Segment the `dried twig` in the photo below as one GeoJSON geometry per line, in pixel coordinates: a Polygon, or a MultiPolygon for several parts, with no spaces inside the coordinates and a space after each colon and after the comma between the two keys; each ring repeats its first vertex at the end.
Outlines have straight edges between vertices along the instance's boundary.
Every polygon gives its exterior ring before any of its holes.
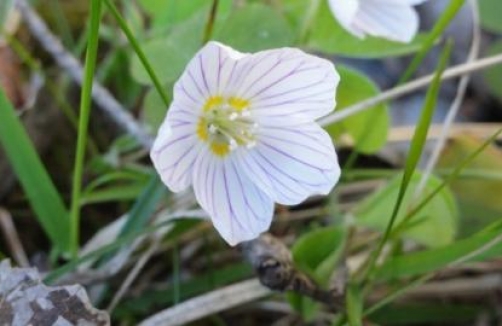
{"type": "Polygon", "coordinates": [[[263,234],[258,239],[247,242],[241,245],[244,254],[253,266],[261,283],[270,289],[283,292],[286,291],[293,291],[311,298],[325,304],[333,310],[338,311],[343,307],[344,297],[343,289],[325,290],[321,288],[311,279],[304,273],[296,269],[292,260],[291,254],[287,247],[279,240],[268,234],[263,234]]]}
{"type": "Polygon", "coordinates": [[[131,285],[142,270],[148,261],[152,256],[158,249],[161,243],[161,237],[157,236],[153,238],[152,242],[147,250],[142,254],[140,259],[136,263],[133,268],[129,273],[117,292],[115,294],[106,310],[111,314],[113,309],[115,308],[131,285]]]}
{"type": "MultiPolygon", "coordinates": [[[[342,120],[350,116],[368,109],[374,108],[377,104],[394,99],[398,98],[412,92],[425,87],[429,85],[435,75],[431,74],[417,79],[402,85],[383,92],[374,97],[373,97],[337,111],[317,121],[323,126],[325,126],[342,120]]],[[[445,70],[441,78],[443,80],[451,79],[491,67],[497,65],[502,64],[502,54],[496,55],[480,59],[473,62],[453,66],[445,70]]]]}
{"type": "MultiPolygon", "coordinates": [[[[83,78],[83,70],[81,64],[64,48],[59,39],[52,34],[43,21],[25,0],[15,0],[15,4],[20,13],[22,18],[32,33],[60,67],[70,75],[74,82],[81,85],[83,78]]],[[[121,105],[110,93],[108,90],[101,86],[98,82],[93,81],[92,97],[96,104],[108,114],[117,124],[131,135],[141,144],[146,148],[150,148],[152,144],[152,138],[132,116],[121,105]]]]}
{"type": "MultiPolygon", "coordinates": [[[[467,133],[483,139],[487,139],[497,132],[502,126],[500,123],[457,123],[452,126],[450,130],[450,134],[463,134],[467,133]]],[[[407,142],[411,140],[414,132],[415,126],[402,126],[389,129],[388,142],[407,142]]],[[[429,140],[433,140],[440,137],[442,128],[442,124],[434,124],[430,126],[427,138],[429,140]]],[[[502,140],[502,135],[497,138],[502,140]]]]}

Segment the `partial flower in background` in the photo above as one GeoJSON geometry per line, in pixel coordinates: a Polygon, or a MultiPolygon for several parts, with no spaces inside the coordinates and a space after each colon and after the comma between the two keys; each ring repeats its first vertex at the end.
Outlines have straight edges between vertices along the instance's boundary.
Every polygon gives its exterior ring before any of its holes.
{"type": "Polygon", "coordinates": [[[367,34],[373,36],[380,37],[395,41],[404,42],[410,42],[414,37],[418,30],[419,20],[418,15],[413,7],[427,0],[328,0],[330,8],[336,18],[342,26],[351,33],[360,38],[364,38],[367,34]]]}
{"type": "Polygon", "coordinates": [[[231,245],[255,238],[270,227],[275,202],[288,205],[298,204],[312,194],[328,194],[339,179],[340,169],[331,138],[315,121],[333,110],[335,106],[335,91],[340,79],[332,63],[328,61],[291,48],[264,51],[253,54],[243,54],[217,42],[209,42],[192,59],[175,85],[173,102],[159,131],[151,153],[152,160],[164,183],[174,192],[182,191],[192,185],[199,204],[211,217],[216,228],[224,239],[231,245]]]}

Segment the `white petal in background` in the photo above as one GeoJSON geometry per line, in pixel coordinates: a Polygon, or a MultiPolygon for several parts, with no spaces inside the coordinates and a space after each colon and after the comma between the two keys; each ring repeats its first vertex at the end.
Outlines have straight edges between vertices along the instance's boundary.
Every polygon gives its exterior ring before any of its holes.
{"type": "Polygon", "coordinates": [[[330,7],[334,15],[343,27],[356,36],[363,38],[366,34],[374,36],[386,38],[394,41],[405,42],[409,42],[413,39],[417,32],[419,22],[418,15],[412,6],[423,2],[426,0],[329,0],[330,7]]]}
{"type": "Polygon", "coordinates": [[[272,218],[274,205],[272,200],[253,184],[232,158],[223,159],[212,154],[209,150],[204,150],[197,161],[193,173],[193,186],[197,200],[201,206],[210,216],[215,227],[223,238],[231,245],[235,245],[240,242],[254,239],[269,228],[272,218]]]}

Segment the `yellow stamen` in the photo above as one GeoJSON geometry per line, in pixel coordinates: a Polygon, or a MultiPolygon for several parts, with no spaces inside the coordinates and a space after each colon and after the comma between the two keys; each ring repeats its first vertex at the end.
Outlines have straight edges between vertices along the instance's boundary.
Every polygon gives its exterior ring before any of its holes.
{"type": "Polygon", "coordinates": [[[247,108],[249,105],[250,104],[248,100],[243,99],[235,97],[230,97],[228,100],[229,105],[233,107],[235,110],[240,111],[241,111],[247,108]]]}
{"type": "Polygon", "coordinates": [[[229,144],[218,142],[213,142],[210,144],[210,148],[213,153],[218,156],[223,157],[227,155],[230,151],[229,144]]]}
{"type": "Polygon", "coordinates": [[[197,135],[201,140],[206,141],[207,141],[209,137],[207,127],[207,122],[204,118],[200,118],[198,123],[197,126],[196,131],[197,135]]]}
{"type": "Polygon", "coordinates": [[[249,110],[250,101],[237,97],[210,96],[206,101],[202,109],[202,113],[196,126],[196,133],[199,139],[208,144],[210,150],[217,156],[223,157],[229,154],[231,151],[240,146],[247,146],[254,141],[253,121],[249,120],[250,114],[249,110]]]}
{"type": "Polygon", "coordinates": [[[224,103],[224,98],[221,96],[211,96],[206,102],[203,108],[204,112],[206,112],[213,108],[213,107],[220,106],[224,103]]]}

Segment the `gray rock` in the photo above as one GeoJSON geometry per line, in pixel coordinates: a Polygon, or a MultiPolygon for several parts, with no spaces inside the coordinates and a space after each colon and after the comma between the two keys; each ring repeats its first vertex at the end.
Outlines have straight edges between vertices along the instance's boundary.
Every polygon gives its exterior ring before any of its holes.
{"type": "Polygon", "coordinates": [[[5,260],[0,263],[0,325],[19,326],[31,325],[38,326],[73,326],[110,325],[109,317],[107,313],[93,307],[83,287],[78,285],[50,287],[43,284],[37,271],[33,268],[12,268],[9,261],[5,260]]]}

